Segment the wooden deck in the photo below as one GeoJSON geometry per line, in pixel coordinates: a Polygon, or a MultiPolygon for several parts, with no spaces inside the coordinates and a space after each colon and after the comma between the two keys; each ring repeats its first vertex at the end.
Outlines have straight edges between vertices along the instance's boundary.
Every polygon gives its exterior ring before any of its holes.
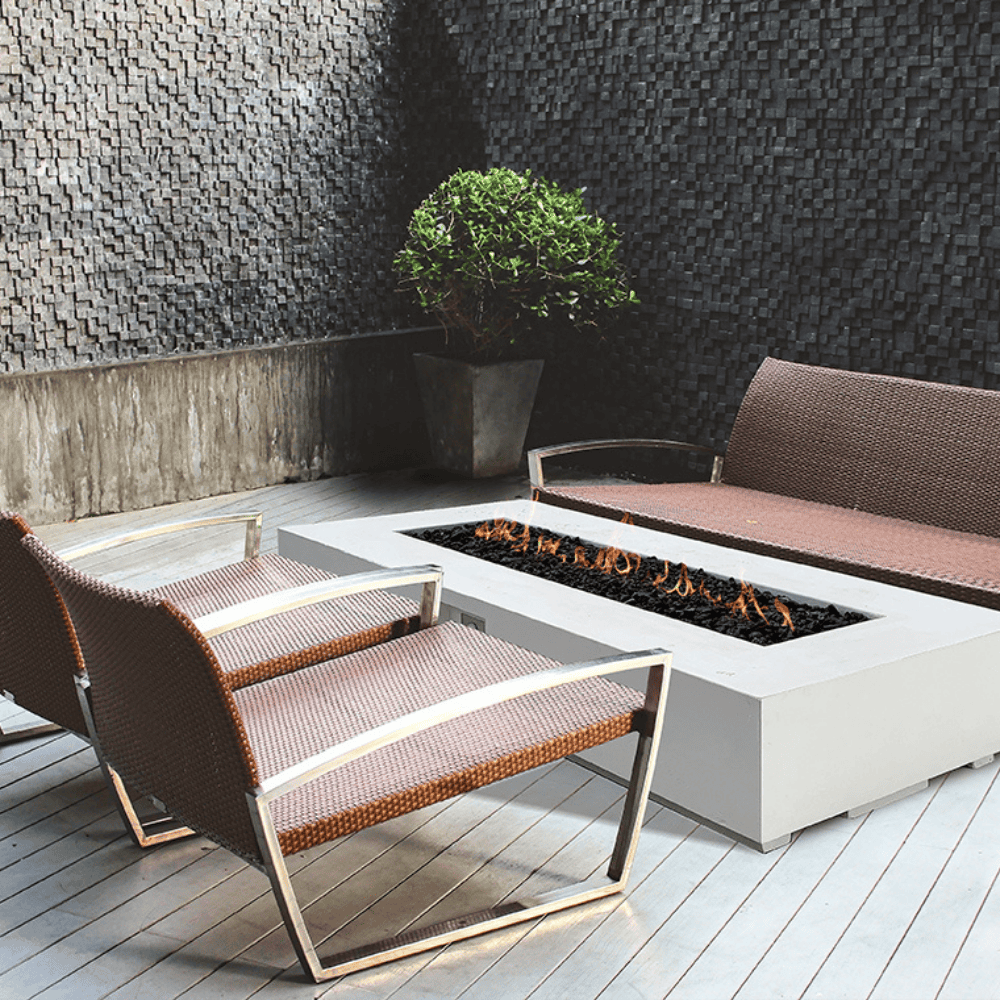
{"type": "MultiPolygon", "coordinates": [[[[659,806],[650,810],[628,894],[317,987],[303,981],[264,876],[200,838],[139,852],[123,834],[89,748],[65,733],[0,748],[0,997],[134,1000],[338,997],[587,1000],[591,998],[891,998],[891,1000],[1000,997],[1000,794],[997,763],[940,776],[927,790],[857,819],[837,818],[802,832],[787,848],[762,856],[659,806]]],[[[342,946],[493,903],[519,887],[545,890],[599,869],[609,852],[622,789],[572,763],[564,761],[298,856],[293,877],[302,896],[313,899],[306,919],[336,935],[342,946]]],[[[527,495],[523,480],[453,483],[408,472],[300,483],[36,530],[57,548],[133,526],[217,511],[259,509],[265,511],[265,549],[275,548],[275,526],[527,495]]],[[[127,562],[88,564],[97,573],[140,586],[236,557],[240,547],[219,540],[146,544],[127,562]]],[[[1,704],[5,726],[18,710],[1,704]]]]}

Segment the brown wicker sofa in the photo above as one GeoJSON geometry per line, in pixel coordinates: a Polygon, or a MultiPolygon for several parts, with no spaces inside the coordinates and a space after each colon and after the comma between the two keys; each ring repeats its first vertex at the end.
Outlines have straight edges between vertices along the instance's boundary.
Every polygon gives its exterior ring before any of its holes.
{"type": "Polygon", "coordinates": [[[542,459],[588,449],[640,444],[708,451],[685,443],[647,440],[579,442],[532,451],[528,457],[534,499],[619,520],[628,513],[636,524],[731,547],[812,565],[1000,610],[1000,392],[797,364],[766,358],[754,377],[738,412],[724,460],[717,457],[709,483],[553,485],[544,482],[542,459]]]}

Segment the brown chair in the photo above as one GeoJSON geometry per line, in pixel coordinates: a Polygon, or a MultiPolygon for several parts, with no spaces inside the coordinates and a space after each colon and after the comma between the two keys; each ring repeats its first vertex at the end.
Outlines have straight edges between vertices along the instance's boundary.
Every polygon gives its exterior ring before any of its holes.
{"type": "MultiPolygon", "coordinates": [[[[16,513],[0,512],[0,640],[0,691],[10,700],[48,723],[0,732],[0,744],[64,729],[90,740],[75,681],[85,671],[80,650],[66,607],[47,576],[20,543],[32,530],[16,513]]],[[[253,626],[232,631],[219,638],[214,653],[235,686],[320,661],[357,645],[407,631],[415,622],[416,604],[389,594],[371,594],[294,610],[282,616],[280,628],[253,626]]],[[[73,559],[142,539],[199,527],[246,522],[245,559],[147,592],[167,599],[190,615],[205,614],[252,598],[332,579],[322,571],[273,555],[259,556],[261,514],[255,512],[216,516],[147,528],[75,547],[62,555],[73,559]]],[[[160,815],[142,820],[115,770],[102,764],[129,834],[143,847],[191,834],[189,830],[160,815]]],[[[136,666],[141,666],[147,658],[137,653],[136,666]]]]}
{"type": "Polygon", "coordinates": [[[565,666],[496,638],[453,623],[437,624],[442,572],[435,567],[379,571],[302,589],[296,600],[321,600],[335,594],[366,594],[389,585],[423,585],[418,631],[248,686],[233,685],[209,639],[250,620],[261,621],[286,600],[282,595],[192,619],[169,600],[104,584],[69,567],[32,535],[22,542],[48,572],[68,607],[88,670],[89,706],[100,754],[136,788],[157,798],[189,825],[267,873],[303,970],[317,982],[620,891],[627,879],[647,799],[660,732],[669,654],[654,651],[565,666]],[[573,887],[493,908],[320,959],[290,883],[284,857],[410,811],[632,732],[640,733],[635,762],[608,874],[573,887]],[[638,666],[650,671],[646,694],[606,681],[603,675],[638,666]],[[141,655],[145,669],[133,669],[141,655]]]}

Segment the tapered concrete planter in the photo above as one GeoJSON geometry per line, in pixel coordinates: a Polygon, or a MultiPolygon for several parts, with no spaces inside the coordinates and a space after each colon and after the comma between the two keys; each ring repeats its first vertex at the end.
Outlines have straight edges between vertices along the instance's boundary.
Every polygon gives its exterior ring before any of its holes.
{"type": "Polygon", "coordinates": [[[478,364],[418,353],[414,358],[433,460],[436,466],[470,477],[477,478],[508,474],[518,470],[537,388],[544,362],[540,360],[525,360],[478,364]]]}

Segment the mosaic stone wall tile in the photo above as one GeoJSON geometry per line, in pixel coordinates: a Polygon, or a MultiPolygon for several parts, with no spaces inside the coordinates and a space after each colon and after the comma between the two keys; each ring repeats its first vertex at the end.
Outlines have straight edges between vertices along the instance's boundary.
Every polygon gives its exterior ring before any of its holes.
{"type": "Polygon", "coordinates": [[[530,169],[585,191],[590,207],[616,221],[643,306],[598,343],[566,349],[547,369],[532,435],[544,439],[592,433],[662,434],[722,445],[751,374],[764,356],[1000,388],[1000,21],[995,0],[579,0],[124,0],[3,0],[0,17],[0,371],[29,370],[393,327],[421,321],[392,289],[391,262],[414,204],[454,168],[499,165],[530,169]]]}
{"type": "Polygon", "coordinates": [[[396,326],[408,316],[391,294],[390,255],[404,233],[404,157],[399,32],[401,2],[266,0],[4,0],[0,14],[0,371],[37,370],[119,359],[312,338],[396,326]]]}
{"type": "Polygon", "coordinates": [[[699,0],[688,2],[608,0],[446,0],[434,5],[450,37],[459,40],[466,83],[485,126],[487,163],[534,170],[566,184],[584,187],[591,207],[617,222],[643,309],[578,360],[569,351],[547,373],[540,413],[531,433],[544,439],[593,433],[660,434],[723,445],[747,382],[764,356],[1000,389],[1000,211],[997,206],[1000,141],[1000,10],[991,0],[699,0]]]}

